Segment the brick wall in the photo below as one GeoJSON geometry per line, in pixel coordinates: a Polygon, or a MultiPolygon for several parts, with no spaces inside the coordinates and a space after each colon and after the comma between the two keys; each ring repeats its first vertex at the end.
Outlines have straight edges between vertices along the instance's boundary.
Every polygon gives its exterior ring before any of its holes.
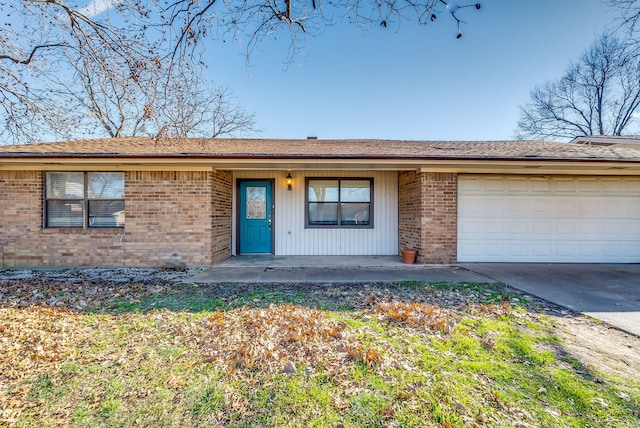
{"type": "Polygon", "coordinates": [[[3,266],[7,261],[11,266],[16,258],[23,258],[27,260],[33,255],[27,251],[17,251],[16,243],[21,242],[25,236],[29,236],[32,229],[39,229],[42,221],[42,176],[40,172],[22,171],[0,171],[0,262],[3,266]]]}
{"type": "Polygon", "coordinates": [[[145,172],[137,171],[125,173],[125,229],[43,229],[43,171],[0,171],[0,263],[5,266],[159,266],[168,263],[185,263],[189,265],[207,265],[231,256],[231,176],[229,172],[145,172]]]}
{"type": "Polygon", "coordinates": [[[443,264],[456,263],[457,259],[457,173],[423,173],[411,171],[399,172],[399,243],[401,249],[410,248],[418,250],[417,263],[436,264],[443,264]]]}
{"type": "Polygon", "coordinates": [[[125,174],[125,232],[124,244],[127,265],[146,265],[157,266],[169,263],[185,263],[191,265],[206,265],[211,263],[211,184],[209,172],[144,171],[132,171],[125,174]]]}
{"type": "Polygon", "coordinates": [[[419,259],[422,255],[421,222],[422,215],[421,192],[421,175],[413,171],[399,172],[398,183],[398,217],[399,243],[400,249],[417,249],[419,259]]]}
{"type": "MultiPolygon", "coordinates": [[[[43,173],[38,171],[0,171],[0,262],[4,266],[57,266],[80,265],[100,265],[109,260],[113,260],[119,249],[119,231],[109,230],[79,230],[67,229],[63,230],[43,229],[43,173]]],[[[122,264],[122,257],[110,265],[122,264]]]]}
{"type": "Polygon", "coordinates": [[[212,182],[211,209],[211,220],[212,234],[211,263],[215,264],[231,256],[232,220],[232,173],[229,171],[219,171],[216,173],[212,173],[211,184],[212,182]]]}

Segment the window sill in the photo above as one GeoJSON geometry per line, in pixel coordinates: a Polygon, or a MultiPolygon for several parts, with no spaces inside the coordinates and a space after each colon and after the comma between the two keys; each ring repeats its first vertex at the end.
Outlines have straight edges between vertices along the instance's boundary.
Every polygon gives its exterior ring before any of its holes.
{"type": "Polygon", "coordinates": [[[365,230],[374,229],[374,225],[305,225],[305,229],[327,229],[346,230],[344,229],[353,230],[365,230]]]}
{"type": "Polygon", "coordinates": [[[48,234],[71,234],[102,233],[106,235],[116,235],[121,234],[125,232],[125,228],[66,228],[63,227],[59,228],[43,228],[41,232],[48,234]]]}

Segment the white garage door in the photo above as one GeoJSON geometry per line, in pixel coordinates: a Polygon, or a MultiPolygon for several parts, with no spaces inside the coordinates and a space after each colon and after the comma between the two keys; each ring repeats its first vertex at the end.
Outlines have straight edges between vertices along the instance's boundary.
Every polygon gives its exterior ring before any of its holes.
{"type": "Polygon", "coordinates": [[[611,263],[640,262],[640,177],[496,176],[465,175],[459,177],[458,238],[458,261],[463,262],[596,262],[611,263]]]}

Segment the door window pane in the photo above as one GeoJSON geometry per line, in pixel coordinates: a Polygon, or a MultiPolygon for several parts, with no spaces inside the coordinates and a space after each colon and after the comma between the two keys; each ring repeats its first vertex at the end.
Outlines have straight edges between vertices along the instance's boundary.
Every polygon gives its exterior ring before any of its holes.
{"type": "Polygon", "coordinates": [[[124,199],[124,174],[120,173],[88,173],[87,180],[87,184],[88,198],[93,199],[124,199]]]}
{"type": "Polygon", "coordinates": [[[246,189],[246,214],[245,212],[246,219],[266,219],[266,187],[247,186],[246,189]]]}

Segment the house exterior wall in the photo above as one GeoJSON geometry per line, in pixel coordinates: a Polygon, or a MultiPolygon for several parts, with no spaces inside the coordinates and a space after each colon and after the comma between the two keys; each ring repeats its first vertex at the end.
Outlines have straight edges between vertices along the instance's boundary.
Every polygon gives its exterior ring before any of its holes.
{"type": "Polygon", "coordinates": [[[2,265],[6,267],[33,266],[99,265],[103,264],[122,265],[122,253],[119,242],[121,231],[113,229],[93,229],[89,230],[67,229],[43,229],[43,171],[0,171],[0,206],[3,207],[0,217],[0,245],[2,253],[2,265]]]}
{"type": "Polygon", "coordinates": [[[211,215],[212,208],[211,197],[212,190],[210,172],[136,171],[125,173],[125,227],[124,248],[127,265],[145,265],[158,266],[167,263],[184,263],[192,265],[205,265],[211,263],[212,248],[210,239],[212,230],[211,215]]]}
{"type": "Polygon", "coordinates": [[[418,251],[417,262],[427,264],[443,264],[456,263],[457,259],[457,173],[436,173],[409,171],[399,172],[398,183],[398,204],[399,244],[401,249],[414,249],[418,251]]]}
{"type": "Polygon", "coordinates": [[[207,265],[230,256],[231,173],[225,171],[215,172],[135,171],[125,172],[125,229],[43,229],[43,197],[44,173],[40,171],[0,171],[0,204],[2,211],[0,218],[0,253],[2,266],[157,266],[176,263],[191,265],[207,265]]]}
{"type": "MultiPolygon", "coordinates": [[[[398,255],[398,175],[396,171],[315,170],[289,171],[234,171],[234,186],[238,179],[274,179],[275,217],[274,225],[275,255],[398,255]],[[336,229],[327,228],[319,229],[305,228],[305,177],[366,178],[373,178],[374,182],[374,227],[370,229],[350,229],[346,228],[336,229]],[[293,178],[292,192],[287,190],[285,178],[289,172],[293,178]]],[[[237,240],[234,214],[234,242],[237,240]]]]}
{"type": "Polygon", "coordinates": [[[400,249],[414,249],[418,251],[418,261],[422,256],[422,243],[421,230],[422,206],[421,199],[422,195],[421,178],[420,174],[414,171],[399,172],[398,208],[399,240],[399,245],[400,249]]]}
{"type": "Polygon", "coordinates": [[[294,182],[292,192],[288,191],[285,182],[287,171],[245,171],[189,172],[165,171],[131,171],[125,173],[125,229],[43,229],[43,191],[44,173],[40,171],[0,171],[0,201],[3,211],[0,221],[0,254],[2,266],[67,266],[71,265],[114,266],[155,266],[180,262],[190,265],[206,265],[218,262],[230,256],[235,238],[234,187],[238,178],[274,179],[275,213],[275,255],[397,255],[399,248],[416,248],[419,252],[418,263],[455,263],[457,258],[457,174],[384,171],[314,171],[291,171],[294,182]],[[305,177],[371,177],[374,181],[374,229],[305,229],[305,177]]]}
{"type": "Polygon", "coordinates": [[[231,256],[232,250],[232,220],[233,180],[231,171],[219,171],[216,173],[212,173],[211,216],[211,263],[215,264],[231,256]]]}

